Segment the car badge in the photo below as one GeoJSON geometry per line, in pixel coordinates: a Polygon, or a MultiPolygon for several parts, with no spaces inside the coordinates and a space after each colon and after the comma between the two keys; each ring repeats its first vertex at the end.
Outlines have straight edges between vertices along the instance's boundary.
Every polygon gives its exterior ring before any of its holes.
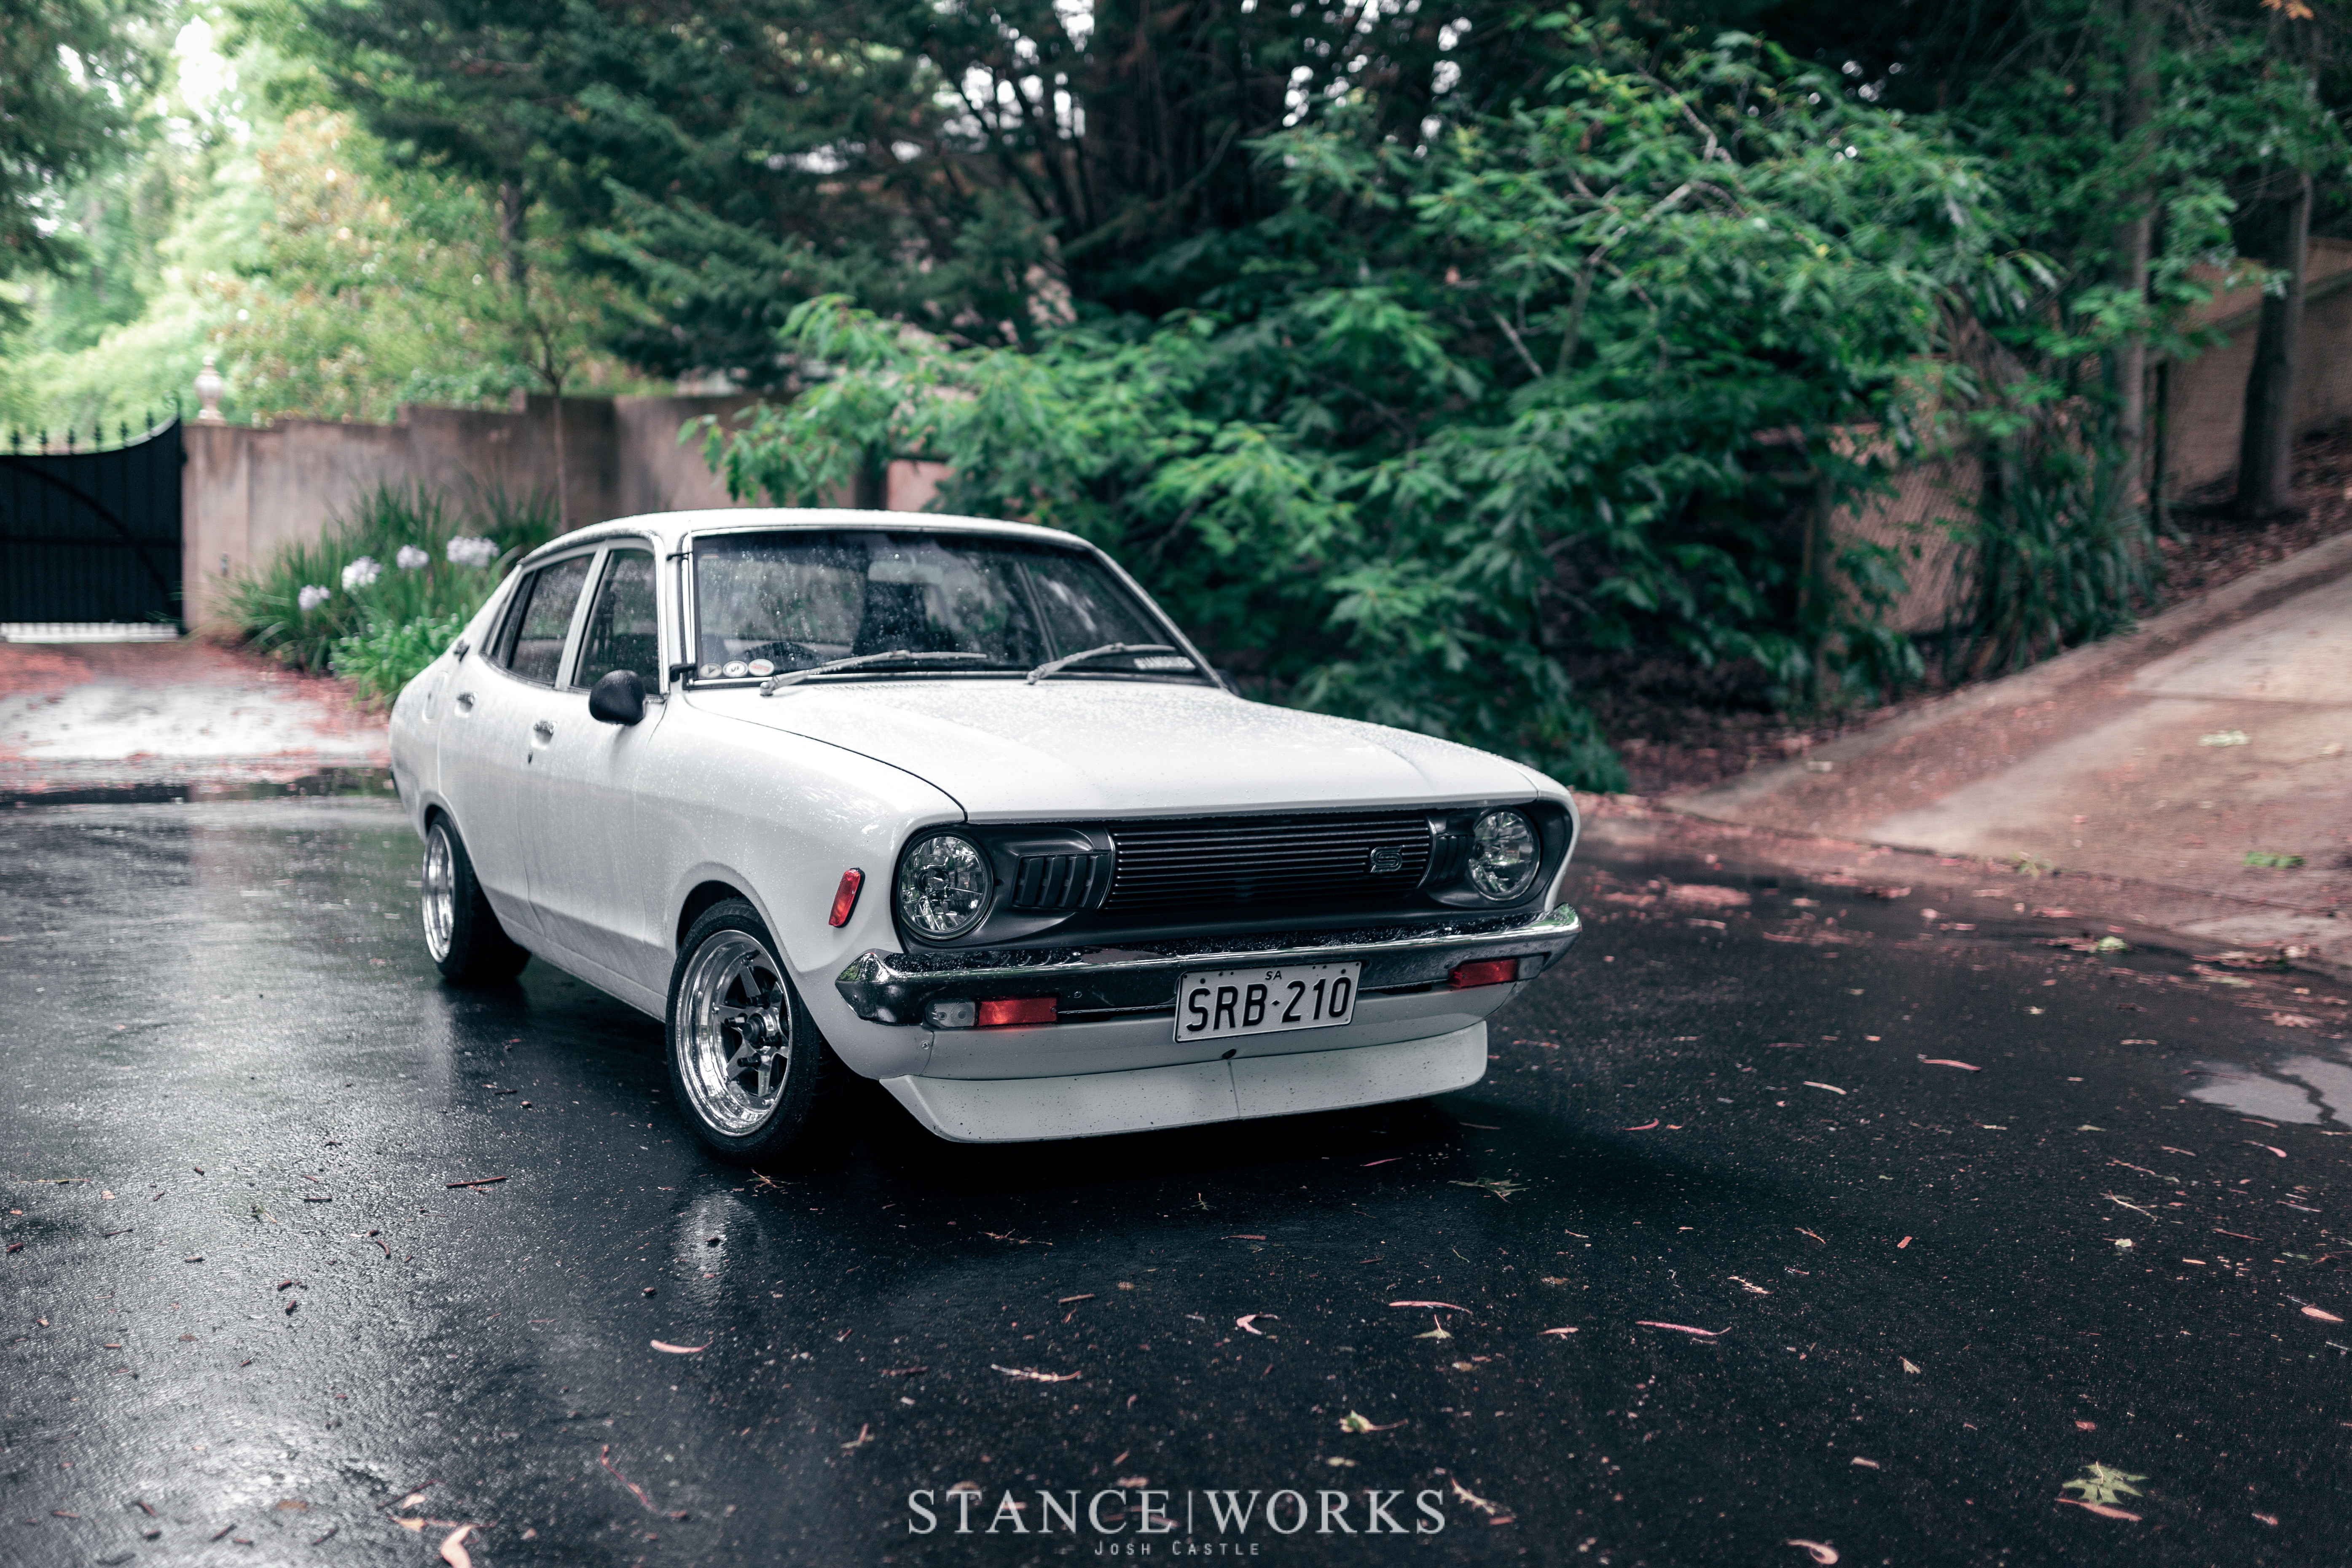
{"type": "Polygon", "coordinates": [[[720,675],[721,666],[717,663],[706,663],[699,666],[698,674],[705,678],[715,678],[720,675]]]}
{"type": "Polygon", "coordinates": [[[1400,872],[1404,867],[1403,854],[1401,847],[1385,846],[1372,848],[1370,857],[1369,872],[1375,875],[1400,872]]]}
{"type": "Polygon", "coordinates": [[[749,667],[743,660],[728,661],[723,669],[723,675],[729,678],[740,678],[749,673],[749,667]]]}
{"type": "Polygon", "coordinates": [[[749,672],[755,676],[764,677],[774,673],[774,666],[772,661],[764,658],[749,661],[749,672]]]}

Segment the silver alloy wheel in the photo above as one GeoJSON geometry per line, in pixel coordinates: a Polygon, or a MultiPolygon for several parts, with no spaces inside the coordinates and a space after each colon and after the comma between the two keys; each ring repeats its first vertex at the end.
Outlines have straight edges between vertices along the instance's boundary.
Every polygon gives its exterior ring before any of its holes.
{"type": "Polygon", "coordinates": [[[715,931],[693,954],[679,989],[675,1025],[679,1073],[698,1114],[710,1128],[726,1136],[743,1137],[756,1131],[773,1114],[790,1066],[793,1039],[792,1006],[778,963],[756,937],[738,929],[715,931]]]}
{"type": "Polygon", "coordinates": [[[446,961],[451,950],[455,919],[456,891],[455,849],[446,824],[436,821],[427,832],[423,871],[422,913],[429,954],[436,963],[446,961]]]}

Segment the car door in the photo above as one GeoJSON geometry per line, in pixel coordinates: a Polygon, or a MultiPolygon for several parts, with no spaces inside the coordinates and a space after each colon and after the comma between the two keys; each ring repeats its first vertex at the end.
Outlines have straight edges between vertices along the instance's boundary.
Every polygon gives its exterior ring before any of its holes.
{"type": "Polygon", "coordinates": [[[479,880],[505,928],[520,941],[540,934],[529,889],[529,838],[543,827],[530,808],[529,789],[536,726],[551,726],[555,685],[594,555],[592,551],[534,568],[517,582],[489,644],[460,665],[452,679],[451,706],[439,731],[442,791],[479,880]]]}
{"type": "Polygon", "coordinates": [[[543,933],[568,952],[626,980],[656,989],[666,984],[671,944],[660,929],[655,849],[640,834],[639,792],[657,746],[667,710],[656,554],[650,543],[632,540],[615,542],[602,552],[561,692],[551,736],[541,736],[534,745],[530,784],[532,814],[550,829],[530,838],[530,896],[543,933]],[[588,715],[587,694],[597,679],[614,669],[633,669],[654,697],[637,725],[598,722],[588,715]]]}

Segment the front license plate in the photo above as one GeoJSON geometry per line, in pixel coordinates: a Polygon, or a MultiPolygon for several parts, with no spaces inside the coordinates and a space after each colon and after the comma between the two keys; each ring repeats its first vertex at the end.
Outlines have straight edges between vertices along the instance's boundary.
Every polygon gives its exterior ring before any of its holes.
{"type": "Polygon", "coordinates": [[[1264,1034],[1341,1026],[1351,1021],[1360,963],[1342,963],[1196,973],[1183,976],[1177,991],[1176,1039],[1190,1040],[1264,1034]]]}

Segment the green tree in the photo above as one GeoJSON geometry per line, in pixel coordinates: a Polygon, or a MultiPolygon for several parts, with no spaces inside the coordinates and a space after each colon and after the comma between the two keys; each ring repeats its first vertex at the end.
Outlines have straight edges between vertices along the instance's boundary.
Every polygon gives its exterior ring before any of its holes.
{"type": "Polygon", "coordinates": [[[2042,280],[2005,251],[1981,173],[1901,118],[1848,103],[1827,78],[1746,37],[1664,52],[1570,14],[1544,24],[1570,65],[1532,99],[1412,147],[1390,139],[1370,110],[1269,138],[1255,152],[1282,197],[1272,216],[1228,236],[1225,281],[1158,320],[1094,317],[1045,333],[1037,350],[952,345],[835,300],[802,306],[786,332],[795,359],[833,372],[710,449],[737,493],[805,503],[835,493],[881,456],[921,456],[952,464],[941,506],[1059,524],[1105,542],[1277,697],[1486,745],[1601,788],[1622,777],[1570,687],[1563,658],[1580,647],[1664,644],[1698,661],[1753,658],[1804,694],[1820,667],[1859,682],[1900,677],[1916,657],[1869,614],[1888,563],[1822,546],[1826,510],[1876,486],[1940,388],[1937,360],[1954,318],[2007,317],[2042,280]]]}
{"type": "MultiPolygon", "coordinates": [[[[136,0],[11,0],[0,12],[0,279],[65,270],[81,258],[82,251],[65,223],[70,189],[122,158],[131,147],[138,116],[154,89],[159,66],[154,27],[157,8],[136,0]]],[[[0,288],[0,327],[23,321],[23,300],[0,288]]]]}

